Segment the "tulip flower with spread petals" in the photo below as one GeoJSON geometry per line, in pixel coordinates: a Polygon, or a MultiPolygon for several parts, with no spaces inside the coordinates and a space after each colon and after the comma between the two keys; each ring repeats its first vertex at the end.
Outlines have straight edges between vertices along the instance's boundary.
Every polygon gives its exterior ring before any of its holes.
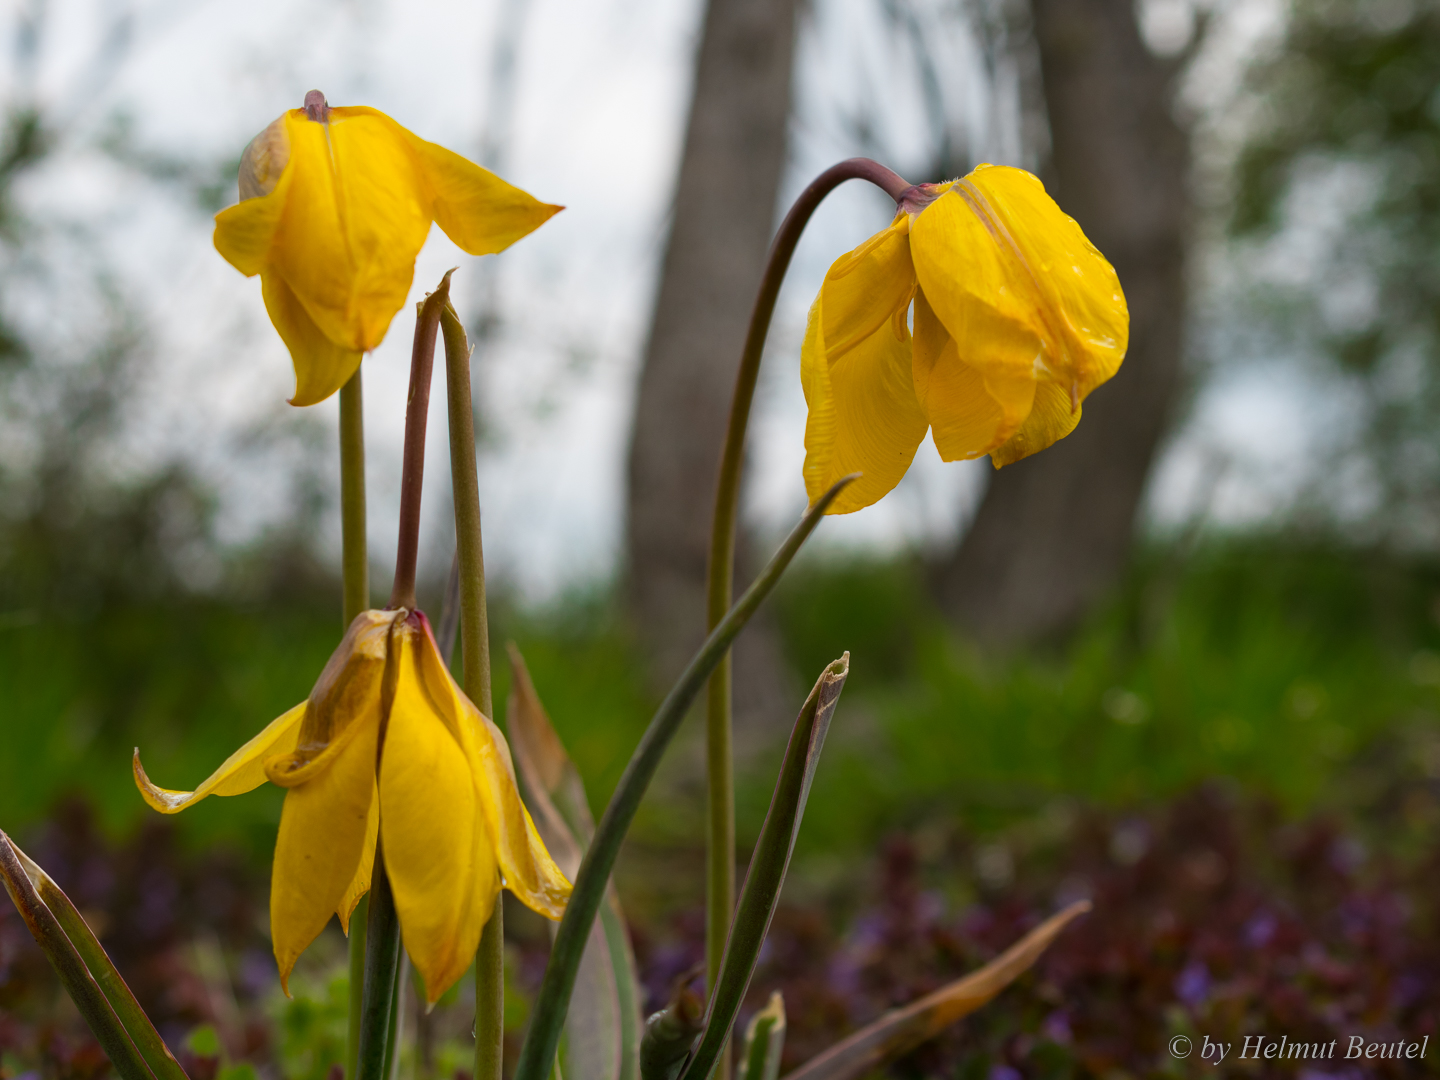
{"type": "Polygon", "coordinates": [[[292,405],[309,405],[324,400],[348,381],[365,353],[379,345],[410,291],[416,258],[434,222],[469,255],[495,254],[537,228],[562,207],[545,204],[453,152],[419,138],[381,112],[364,106],[329,108],[319,91],[309,92],[305,108],[287,111],[247,145],[240,167],[240,202],[216,215],[215,246],[228,261],[247,276],[260,275],[266,310],[292,355],[297,383],[292,405]]]}
{"type": "Polygon", "coordinates": [[[286,713],[245,744],[193,792],[163,790],[149,782],[135,753],[135,780],[148,804],[163,813],[175,813],[210,795],[241,795],[268,780],[287,789],[276,846],[271,889],[271,933],[283,987],[297,958],[335,914],[345,928],[359,899],[368,891],[378,836],[406,950],[424,979],[431,1004],[466,971],[503,885],[539,914],[559,919],[571,888],[550,857],[517,793],[508,747],[498,729],[465,697],[442,661],[423,613],[403,610],[365,611],[354,620],[307,701],[286,713]]]}
{"type": "Polygon", "coordinates": [[[804,476],[811,502],[847,473],[863,473],[831,506],[829,513],[847,513],[875,503],[901,480],[928,428],[944,461],[990,456],[998,468],[1044,449],[1075,429],[1084,397],[1118,370],[1128,343],[1128,311],[1115,271],[1031,174],[1018,169],[983,165],[956,182],[910,188],[890,226],[832,264],[812,309],[802,350],[802,381],[809,409],[804,476]],[[913,301],[913,335],[908,316],[913,301]]]}

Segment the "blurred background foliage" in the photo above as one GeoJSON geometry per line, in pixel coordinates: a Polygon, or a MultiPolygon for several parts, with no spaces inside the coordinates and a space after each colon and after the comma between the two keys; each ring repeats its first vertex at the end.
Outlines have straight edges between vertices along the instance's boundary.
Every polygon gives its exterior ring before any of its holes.
{"type": "MultiPolygon", "coordinates": [[[[1276,0],[1269,24],[1232,58],[1230,94],[1200,94],[1208,49],[1231,49],[1246,5],[1094,0],[1140,74],[1163,88],[1169,135],[1193,138],[1195,200],[1182,206],[1187,323],[1184,375],[1155,407],[1166,442],[1210,470],[1178,521],[1155,512],[1175,479],[1162,454],[1142,491],[1085,501],[1123,541],[1104,568],[1065,561],[1086,547],[1068,530],[1032,528],[1010,573],[1017,588],[1088,575],[1061,607],[995,635],[966,621],[944,581],[964,540],[813,550],[797,565],[754,632],[766,662],[741,659],[740,846],[756,836],[793,708],[822,666],[848,648],[853,672],[810,801],[787,898],[756,994],[784,985],[794,1047],[812,1047],[989,957],[1057,904],[1089,891],[1102,905],[1002,1006],[900,1064],[897,1076],[1123,1076],[1154,1071],[1161,1033],[1232,1030],[1243,1015],[1325,1032],[1355,1020],[1408,1035],[1435,1030],[1440,915],[1431,891],[1440,823],[1440,326],[1440,4],[1418,0],[1276,0]],[[1296,382],[1344,401],[1344,422],[1314,418],[1299,494],[1226,516],[1225,458],[1192,451],[1206,404],[1235,372],[1284,361],[1296,382]]],[[[293,1003],[278,997],[264,935],[264,886],[282,792],[269,788],[160,823],[135,795],[127,758],[137,745],[157,783],[192,786],[261,725],[304,697],[339,637],[331,431],[309,414],[267,414],[222,437],[240,471],[279,475],[276,524],[236,541],[198,449],[144,440],[160,351],[154,314],[97,237],[106,224],[25,195],[52,155],[75,143],[195,214],[228,202],[235,161],[154,151],[121,111],[84,130],[26,86],[27,21],[19,19],[0,158],[0,818],[91,914],[197,1080],[261,1074],[322,1080],[340,1053],[343,947],[331,934],[305,959],[293,1003]],[[61,293],[66,317],[47,317],[37,298],[61,293]]],[[[692,561],[677,560],[677,602],[639,587],[631,574],[582,583],[542,603],[496,582],[491,641],[515,640],[599,813],[654,707],[665,648],[696,634],[654,614],[682,610],[692,561]]],[[[967,25],[981,49],[969,59],[1010,106],[1020,159],[1058,182],[1048,151],[1066,138],[1046,111],[1042,72],[1062,78],[1073,41],[1054,30],[1055,4],[884,2],[878,22],[925,105],[915,176],[958,172],[981,152],[942,76],[952,59],[935,27],[967,25]]],[[[640,819],[618,875],[655,999],[698,957],[701,807],[695,745],[679,747],[640,819]]],[[[0,1076],[99,1077],[104,1071],[8,909],[0,918],[0,1076]]],[[[405,1069],[448,1077],[465,1062],[464,1000],[417,1024],[405,1069]]],[[[546,929],[520,911],[508,921],[515,1035],[543,966],[546,929]]],[[[841,117],[851,151],[886,153],[884,118],[862,108],[841,117]]],[[[1252,412],[1236,421],[1267,449],[1289,436],[1252,412]]],[[[128,47],[118,30],[81,70],[105,73],[128,47]]],[[[711,0],[704,35],[745,14],[739,0],[711,0]]],[[[710,478],[699,450],[697,472],[670,479],[708,506],[710,478]]],[[[812,136],[790,100],[766,130],[812,136]]],[[[1089,453],[1078,441],[1052,449],[1058,475],[1089,453]]],[[[495,699],[503,717],[509,667],[498,662],[495,699]]],[[[670,284],[698,304],[706,290],[694,281],[670,284]]],[[[436,613],[442,585],[430,579],[421,598],[436,613]]],[[[724,238],[724,220],[686,226],[724,238]]]]}
{"type": "Polygon", "coordinates": [[[1248,252],[1270,243],[1274,257],[1305,261],[1282,273],[1256,275],[1271,278],[1250,313],[1258,327],[1317,360],[1328,358],[1362,414],[1358,440],[1331,447],[1333,456],[1363,459],[1369,526],[1395,542],[1433,546],[1437,527],[1436,480],[1440,467],[1434,420],[1440,401],[1440,266],[1436,259],[1440,220],[1440,92],[1435,73],[1440,56],[1440,10],[1431,4],[1376,4],[1297,0],[1281,45],[1250,70],[1247,83],[1254,115],[1235,171],[1229,227],[1248,252]],[[1295,237],[1308,226],[1312,235],[1308,252],[1295,237]]]}

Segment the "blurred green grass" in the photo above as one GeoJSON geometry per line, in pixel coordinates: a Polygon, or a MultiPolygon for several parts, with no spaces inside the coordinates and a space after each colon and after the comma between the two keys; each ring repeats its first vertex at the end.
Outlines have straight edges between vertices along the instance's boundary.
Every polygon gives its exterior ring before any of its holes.
{"type": "Polygon", "coordinates": [[[846,646],[852,650],[852,675],[807,814],[804,848],[839,851],[872,845],[883,828],[913,828],[938,815],[965,814],[970,828],[996,827],[1035,813],[1059,796],[1115,807],[1159,801],[1215,778],[1226,778],[1294,813],[1322,808],[1355,814],[1376,798],[1375,769],[1397,782],[1406,770],[1440,776],[1440,624],[1436,624],[1440,577],[1434,564],[1388,559],[1369,553],[1261,537],[1217,542],[1185,556],[1161,547],[1142,553],[1125,587],[1067,645],[998,659],[981,657],[947,630],[929,604],[920,567],[903,563],[814,565],[790,585],[781,605],[785,635],[797,670],[814,671],[846,646]]]}
{"type": "MultiPolygon", "coordinates": [[[[850,649],[852,674],[810,802],[801,851],[838,854],[870,847],[884,832],[963,814],[972,830],[999,827],[1063,797],[1118,806],[1163,799],[1213,777],[1227,777],[1295,812],[1356,798],[1356,765],[1386,746],[1383,768],[1440,771],[1440,567],[1275,536],[1212,541],[1191,552],[1158,546],[1140,553],[1126,586],[1066,643],[1001,658],[979,655],[948,629],[928,599],[922,568],[910,560],[809,559],[784,584],[772,608],[796,679],[796,701],[827,661],[850,649]]],[[[207,600],[111,608],[84,621],[13,621],[0,627],[0,678],[6,710],[0,728],[0,827],[16,828],[39,817],[60,795],[80,790],[96,805],[105,827],[120,833],[146,812],[130,781],[129,753],[138,744],[152,778],[168,787],[190,787],[265,723],[305,696],[341,633],[334,613],[310,605],[273,611],[207,600]]],[[[607,800],[653,708],[639,658],[606,595],[589,594],[534,613],[499,607],[491,640],[517,639],[543,699],[598,808],[607,800]]],[[[224,838],[268,859],[283,793],[268,786],[243,798],[213,799],[179,818],[185,837],[198,844],[224,838]]],[[[774,768],[762,760],[741,775],[740,836],[753,835],[763,815],[774,768]]],[[[503,715],[509,670],[497,646],[495,700],[503,715]]]]}

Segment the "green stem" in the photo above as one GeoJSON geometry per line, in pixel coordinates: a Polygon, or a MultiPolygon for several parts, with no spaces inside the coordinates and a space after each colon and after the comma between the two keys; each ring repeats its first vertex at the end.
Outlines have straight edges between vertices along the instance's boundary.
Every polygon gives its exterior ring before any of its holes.
{"type": "Polygon", "coordinates": [[[657,710],[628,764],[581,863],[567,907],[557,931],[527,1036],[513,1080],[546,1080],[555,1057],[579,965],[598,907],[602,902],[618,851],[660,760],[703,685],[748,620],[770,592],[836,496],[854,477],[843,478],[813,505],[751,587],[716,626],[657,710]]]}
{"type": "MultiPolygon", "coordinates": [[[[342,539],[343,617],[346,628],[369,604],[362,372],[358,369],[340,391],[340,474],[342,539]]],[[[356,1076],[366,934],[366,901],[362,898],[351,919],[349,929],[349,1021],[345,1076],[353,1080],[356,1076]]]]}
{"type": "Polygon", "coordinates": [[[451,463],[459,572],[462,659],[465,691],[487,717],[493,717],[493,709],[486,595],[470,368],[470,350],[462,324],[448,301],[441,313],[441,326],[445,347],[451,463]]]}
{"type": "MultiPolygon", "coordinates": [[[[841,162],[820,174],[796,200],[773,239],[751,317],[735,383],[717,484],[707,571],[707,628],[713,630],[731,607],[738,510],[746,433],[764,346],[780,289],[801,234],[819,204],[835,188],[848,179],[866,179],[898,201],[910,185],[892,171],[869,159],[855,158],[841,162]]],[[[735,846],[732,731],[731,659],[728,651],[714,670],[707,687],[707,869],[706,946],[707,987],[714,987],[725,947],[735,899],[735,846]]]]}
{"type": "MultiPolygon", "coordinates": [[[[441,327],[445,346],[451,462],[459,573],[461,636],[464,685],[467,694],[487,717],[493,717],[493,708],[488,626],[470,364],[471,351],[463,326],[448,301],[441,314],[441,327]]],[[[501,1080],[503,1059],[504,956],[503,949],[503,897],[497,895],[493,911],[483,930],[476,959],[475,1080],[501,1080]]]]}
{"type": "Polygon", "coordinates": [[[340,447],[343,595],[343,618],[347,628],[354,618],[369,607],[368,561],[367,538],[362,374],[359,368],[340,391],[340,447]]]}
{"type": "Polygon", "coordinates": [[[389,1080],[390,1045],[400,946],[399,923],[383,859],[383,845],[377,843],[368,907],[367,946],[365,957],[362,1007],[357,1062],[356,1080],[389,1080]]]}
{"type": "Polygon", "coordinates": [[[504,946],[503,891],[496,895],[490,919],[484,926],[476,957],[475,1080],[500,1080],[503,1065],[504,1007],[504,946]]]}

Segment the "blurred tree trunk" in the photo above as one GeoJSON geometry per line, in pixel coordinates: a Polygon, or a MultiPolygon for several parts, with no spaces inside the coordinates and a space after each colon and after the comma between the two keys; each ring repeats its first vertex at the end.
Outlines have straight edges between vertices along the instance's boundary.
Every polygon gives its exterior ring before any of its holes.
{"type": "Polygon", "coordinates": [[[1127,298],[1132,323],[1128,354],[1118,374],[1085,402],[1083,420],[1074,433],[1048,450],[994,473],[973,524],[939,574],[940,600],[953,621],[982,641],[1000,646],[1054,637],[1072,629],[1095,601],[1116,583],[1128,556],[1139,501],[1178,386],[1186,308],[1184,261],[1189,216],[1189,133],[1174,116],[1174,95],[1182,59],[1161,59],[1148,50],[1137,27],[1134,0],[1030,0],[1053,148],[1046,187],[1115,267],[1127,298]]]}
{"type": "MultiPolygon", "coordinates": [[[[669,237],[640,381],[628,465],[628,523],[626,567],[632,616],[655,661],[655,674],[668,684],[704,637],[706,558],[716,480],[730,398],[746,327],[772,232],[786,152],[797,0],[709,0],[697,61],[694,88],[669,237]]],[[[736,670],[736,707],[743,705],[746,678],[736,670]]],[[[743,669],[746,648],[737,650],[737,669],[743,669]]]]}

